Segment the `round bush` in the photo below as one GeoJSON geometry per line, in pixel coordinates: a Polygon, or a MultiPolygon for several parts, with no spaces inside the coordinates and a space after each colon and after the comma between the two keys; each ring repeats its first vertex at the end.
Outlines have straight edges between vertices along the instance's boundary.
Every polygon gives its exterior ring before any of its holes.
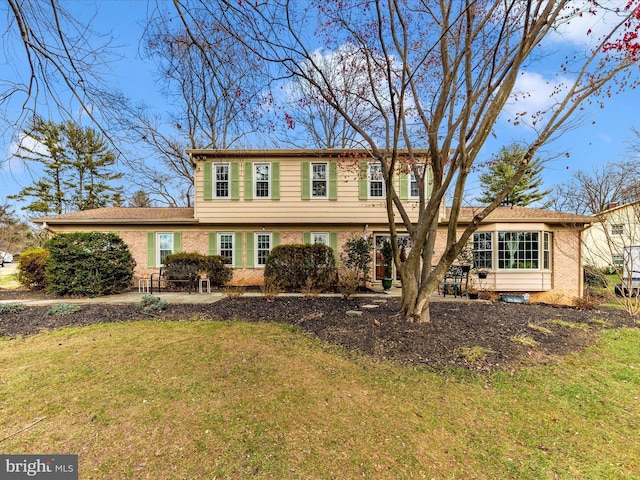
{"type": "Polygon", "coordinates": [[[48,261],[49,253],[44,249],[40,248],[25,250],[20,256],[18,264],[18,281],[24,286],[30,289],[40,290],[47,287],[47,281],[45,273],[45,269],[48,261]]]}
{"type": "Polygon", "coordinates": [[[306,245],[287,244],[278,246],[272,249],[267,259],[265,267],[265,278],[275,279],[286,291],[299,291],[310,286],[319,290],[326,290],[335,286],[336,278],[335,260],[332,248],[322,244],[306,245]]]}
{"type": "Polygon", "coordinates": [[[115,233],[92,232],[78,232],[80,233],[57,234],[48,241],[45,246],[49,253],[49,260],[45,270],[49,291],[59,295],[77,295],[94,296],[120,293],[130,287],[133,278],[134,262],[131,254],[127,246],[121,238],[115,233]]]}

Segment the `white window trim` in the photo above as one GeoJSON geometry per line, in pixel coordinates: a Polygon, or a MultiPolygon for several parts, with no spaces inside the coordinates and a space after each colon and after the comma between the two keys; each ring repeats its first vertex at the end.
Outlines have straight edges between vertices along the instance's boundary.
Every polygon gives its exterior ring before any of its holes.
{"type": "MultiPolygon", "coordinates": [[[[543,264],[543,237],[544,231],[536,230],[502,230],[497,232],[496,240],[494,245],[496,256],[494,264],[497,271],[522,272],[538,272],[543,270],[542,266],[543,264]],[[500,234],[512,234],[514,233],[537,234],[538,249],[537,254],[537,268],[528,268],[524,267],[520,268],[515,267],[509,268],[500,266],[500,234]]],[[[529,261],[519,261],[519,263],[525,263],[529,261]]]]}
{"type": "Polygon", "coordinates": [[[310,199],[327,199],[329,194],[329,164],[326,162],[311,162],[309,175],[310,177],[310,186],[309,184],[310,192],[310,199]],[[325,181],[324,179],[325,187],[325,195],[314,195],[314,190],[313,186],[314,180],[313,176],[314,172],[314,165],[325,165],[325,181]]]}
{"type": "Polygon", "coordinates": [[[217,162],[213,164],[212,173],[212,197],[216,199],[227,199],[231,197],[231,172],[230,163],[226,162],[217,162]],[[217,183],[218,185],[216,167],[219,166],[227,166],[228,171],[227,190],[228,194],[225,196],[218,196],[217,193],[217,183]]]}
{"type": "Polygon", "coordinates": [[[374,166],[380,168],[380,175],[382,175],[382,166],[377,162],[369,162],[367,169],[367,197],[370,199],[382,199],[386,198],[386,187],[384,177],[380,180],[382,185],[382,194],[379,196],[371,196],[371,187],[372,179],[371,181],[372,174],[371,170],[374,166]]]}
{"type": "Polygon", "coordinates": [[[624,224],[612,224],[611,227],[611,235],[614,235],[619,236],[624,235],[625,232],[625,228],[624,224]]]}
{"type": "MultiPolygon", "coordinates": [[[[264,268],[266,264],[259,264],[259,251],[260,253],[259,244],[259,236],[264,235],[269,236],[269,253],[273,248],[273,236],[272,232],[255,232],[254,237],[254,264],[256,268],[264,268]]],[[[268,257],[268,252],[267,255],[268,257]]]]}
{"type": "Polygon", "coordinates": [[[260,200],[267,200],[271,199],[272,193],[272,179],[273,171],[271,162],[253,162],[253,198],[260,200]],[[258,185],[257,172],[258,166],[266,165],[268,168],[268,196],[258,196],[257,185],[258,185]]]}
{"type": "MultiPolygon", "coordinates": [[[[408,198],[414,200],[420,199],[420,195],[412,195],[412,190],[411,186],[414,181],[419,189],[419,185],[415,176],[414,170],[412,168],[408,175],[408,198]]],[[[424,190],[425,198],[427,195],[429,187],[428,182],[428,176],[424,175],[427,170],[427,166],[423,165],[420,165],[416,167],[421,170],[422,170],[424,190]]]]}
{"type": "Polygon", "coordinates": [[[222,251],[221,244],[221,238],[224,234],[231,237],[231,263],[228,265],[232,267],[235,265],[235,248],[236,250],[235,241],[235,234],[232,232],[218,232],[216,242],[216,248],[219,255],[222,256],[221,251],[222,251]]]}
{"type": "Polygon", "coordinates": [[[328,232],[311,232],[311,243],[313,244],[320,243],[327,246],[330,246],[330,236],[328,232]],[[316,236],[316,235],[320,236],[324,236],[326,238],[326,242],[314,242],[314,236],[316,236]]]}
{"type": "Polygon", "coordinates": [[[163,235],[167,235],[171,237],[171,254],[175,253],[174,236],[174,232],[156,232],[155,254],[156,260],[156,265],[161,267],[165,265],[161,261],[161,252],[160,237],[163,235]]]}

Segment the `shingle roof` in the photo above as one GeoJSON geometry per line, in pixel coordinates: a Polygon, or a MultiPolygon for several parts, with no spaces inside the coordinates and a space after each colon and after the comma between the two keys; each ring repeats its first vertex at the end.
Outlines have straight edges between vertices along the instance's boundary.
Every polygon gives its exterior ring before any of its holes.
{"type": "Polygon", "coordinates": [[[146,208],[124,207],[105,207],[101,208],[56,215],[40,217],[31,219],[34,223],[47,223],[51,224],[70,223],[151,223],[159,221],[165,222],[186,223],[198,223],[194,218],[194,209],[183,207],[152,207],[146,208]]]}
{"type": "MultiPolygon", "coordinates": [[[[482,222],[509,222],[513,223],[534,222],[541,222],[553,224],[589,224],[595,222],[592,217],[562,212],[518,206],[508,206],[503,207],[498,207],[485,218],[482,222]]],[[[460,212],[459,223],[466,223],[471,221],[474,215],[481,211],[483,207],[463,207],[460,212]]],[[[451,208],[447,206],[446,213],[447,219],[450,218],[451,208]]]]}

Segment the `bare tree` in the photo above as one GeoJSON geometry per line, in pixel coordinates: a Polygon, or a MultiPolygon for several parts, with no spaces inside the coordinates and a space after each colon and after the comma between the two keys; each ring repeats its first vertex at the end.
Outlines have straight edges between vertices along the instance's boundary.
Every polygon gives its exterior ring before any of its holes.
{"type": "Polygon", "coordinates": [[[608,209],[613,205],[633,202],[640,199],[640,168],[635,160],[626,160],[617,162],[610,162],[594,166],[590,173],[581,170],[576,172],[569,181],[555,187],[553,203],[554,208],[558,210],[585,215],[593,215],[608,209]]]}
{"type": "Polygon", "coordinates": [[[76,18],[57,0],[40,1],[36,0],[9,0],[6,11],[7,25],[2,31],[3,53],[8,58],[4,61],[6,76],[0,77],[0,120],[5,123],[6,128],[20,129],[24,122],[40,111],[47,111],[47,118],[51,110],[56,110],[64,120],[74,120],[79,109],[96,124],[103,134],[107,133],[104,124],[104,118],[111,111],[103,96],[107,76],[105,72],[108,61],[113,58],[111,54],[112,39],[109,35],[101,34],[92,29],[90,20],[76,18]]]}
{"type": "MultiPolygon", "coordinates": [[[[402,312],[406,318],[426,322],[429,318],[429,297],[482,220],[500,204],[525,173],[536,152],[571,118],[581,105],[622,77],[636,61],[635,49],[622,39],[622,31],[637,30],[636,2],[615,13],[618,20],[590,51],[568,57],[560,67],[569,80],[554,92],[551,108],[538,112],[529,112],[536,136],[526,147],[516,174],[491,203],[478,210],[468,227],[457,226],[469,172],[512,92],[519,75],[543,54],[543,40],[563,23],[583,13],[574,2],[537,0],[473,1],[399,1],[319,2],[301,3],[284,0],[265,2],[235,2],[219,0],[217,4],[229,33],[279,70],[274,80],[301,78],[314,88],[317,95],[345,119],[366,145],[372,159],[380,162],[386,186],[386,202],[395,262],[403,282],[402,312]],[[374,127],[354,116],[343,100],[359,93],[346,91],[313,55],[318,41],[324,39],[328,48],[349,43],[366,61],[362,75],[368,78],[368,92],[361,97],[377,112],[374,127]],[[433,194],[427,199],[422,188],[417,221],[413,219],[394,187],[394,176],[403,160],[419,181],[424,182],[425,160],[415,153],[418,148],[427,148],[426,160],[433,173],[433,194]],[[433,256],[440,205],[447,191],[454,192],[444,252],[437,262],[433,256]],[[400,262],[397,238],[398,228],[408,231],[413,246],[405,262],[400,262]],[[308,34],[312,19],[317,20],[318,34],[314,39],[308,34]],[[385,79],[383,91],[377,80],[382,72],[385,79]]],[[[211,1],[176,2],[182,12],[207,8],[211,1]]],[[[183,24],[190,25],[190,19],[182,15],[183,24]]]]}
{"type": "MultiPolygon", "coordinates": [[[[283,140],[297,146],[333,149],[340,149],[362,147],[362,139],[358,133],[349,123],[345,117],[319,95],[316,88],[303,77],[294,77],[287,95],[288,127],[287,132],[294,131],[293,140],[283,140]],[[303,138],[300,138],[299,130],[302,130],[303,138]]],[[[370,80],[364,73],[367,67],[367,59],[351,45],[347,44],[325,54],[319,51],[313,53],[314,63],[321,66],[323,74],[331,77],[330,84],[340,85],[340,90],[344,97],[342,102],[350,117],[357,118],[362,125],[368,124],[373,127],[378,117],[375,109],[370,106],[372,98],[365,98],[371,93],[370,80]]],[[[308,64],[308,75],[314,76],[318,73],[313,64],[308,64]]],[[[384,87],[384,75],[379,72],[377,81],[380,87],[384,87]]]]}
{"type": "Polygon", "coordinates": [[[143,43],[147,57],[155,61],[160,87],[173,109],[155,115],[148,106],[133,105],[123,98],[113,100],[121,104],[123,126],[132,142],[146,147],[147,161],[132,157],[127,166],[137,173],[134,182],[160,202],[171,206],[192,205],[193,187],[193,169],[186,150],[203,148],[222,149],[254,142],[261,126],[269,128],[263,124],[265,105],[274,104],[266,90],[266,68],[243,44],[230,37],[217,21],[215,12],[196,9],[183,10],[177,5],[179,12],[190,20],[184,24],[172,20],[175,14],[164,8],[154,9],[144,32],[143,43]]]}

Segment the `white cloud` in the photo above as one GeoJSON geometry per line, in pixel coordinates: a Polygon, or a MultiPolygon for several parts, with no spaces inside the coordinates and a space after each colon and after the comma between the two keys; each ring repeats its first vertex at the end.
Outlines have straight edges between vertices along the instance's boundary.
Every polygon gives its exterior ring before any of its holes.
{"type": "Polygon", "coordinates": [[[616,8],[624,7],[624,2],[617,0],[605,0],[600,2],[601,6],[595,8],[592,1],[578,0],[571,1],[567,9],[567,14],[571,14],[573,18],[561,24],[554,33],[548,37],[553,43],[563,43],[570,42],[575,44],[589,46],[601,40],[620,20],[615,11],[616,8]]]}
{"type": "Polygon", "coordinates": [[[569,84],[570,80],[568,77],[558,76],[551,78],[546,78],[540,73],[524,71],[520,74],[513,91],[510,99],[505,106],[504,111],[504,115],[513,122],[517,116],[529,124],[537,117],[553,108],[559,99],[557,96],[562,96],[564,89],[564,85],[569,84]]]}

